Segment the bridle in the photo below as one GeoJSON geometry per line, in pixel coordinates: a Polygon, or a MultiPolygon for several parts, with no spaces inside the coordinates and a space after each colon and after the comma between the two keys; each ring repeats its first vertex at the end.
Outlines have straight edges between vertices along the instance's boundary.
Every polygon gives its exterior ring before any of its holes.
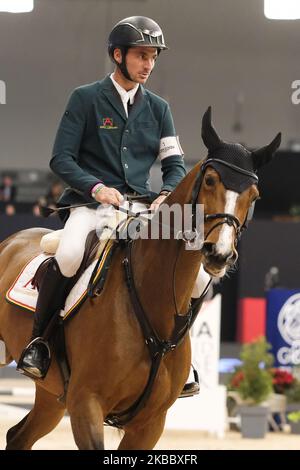
{"type": "MultiPolygon", "coordinates": [[[[194,185],[192,192],[191,205],[192,203],[192,231],[196,234],[196,214],[199,194],[206,168],[214,162],[216,162],[230,168],[233,171],[253,178],[256,185],[258,182],[258,176],[253,172],[244,169],[220,159],[207,158],[201,166],[194,185]]],[[[237,245],[243,231],[248,226],[248,222],[251,220],[253,215],[255,202],[253,202],[247,213],[245,219],[242,224],[237,217],[231,214],[227,213],[204,214],[204,223],[213,220],[220,220],[210,228],[205,237],[206,238],[219,226],[225,224],[233,227],[236,235],[235,240],[235,245],[237,245]]]]}

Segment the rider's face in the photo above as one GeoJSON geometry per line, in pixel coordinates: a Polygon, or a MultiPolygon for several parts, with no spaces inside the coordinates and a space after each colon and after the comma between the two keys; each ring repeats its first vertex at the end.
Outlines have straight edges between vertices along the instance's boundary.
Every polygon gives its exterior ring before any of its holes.
{"type": "Polygon", "coordinates": [[[126,63],[128,72],[132,80],[136,83],[144,84],[149,77],[154,67],[157,56],[157,48],[138,46],[140,47],[133,47],[129,49],[126,55],[126,63]]]}

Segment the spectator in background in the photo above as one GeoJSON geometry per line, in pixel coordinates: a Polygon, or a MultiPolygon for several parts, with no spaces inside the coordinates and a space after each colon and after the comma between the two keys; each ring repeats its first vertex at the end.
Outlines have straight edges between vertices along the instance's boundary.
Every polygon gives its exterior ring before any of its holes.
{"type": "Polygon", "coordinates": [[[13,215],[17,212],[16,211],[14,203],[15,203],[17,190],[15,185],[14,185],[12,177],[8,175],[4,175],[2,179],[2,183],[0,186],[0,196],[1,206],[4,206],[4,212],[8,215],[13,215]]]}
{"type": "Polygon", "coordinates": [[[7,204],[5,207],[5,214],[11,216],[16,214],[16,209],[14,205],[12,204],[7,204]]]}
{"type": "Polygon", "coordinates": [[[46,195],[39,198],[38,203],[33,206],[33,214],[37,216],[40,216],[39,206],[45,206],[53,208],[57,207],[56,206],[57,201],[61,195],[64,189],[63,185],[59,180],[55,180],[51,185],[46,195]]]}
{"type": "Polygon", "coordinates": [[[11,203],[15,202],[16,196],[16,186],[14,185],[12,177],[4,174],[3,178],[2,183],[0,187],[0,200],[4,202],[8,202],[11,203]]]}

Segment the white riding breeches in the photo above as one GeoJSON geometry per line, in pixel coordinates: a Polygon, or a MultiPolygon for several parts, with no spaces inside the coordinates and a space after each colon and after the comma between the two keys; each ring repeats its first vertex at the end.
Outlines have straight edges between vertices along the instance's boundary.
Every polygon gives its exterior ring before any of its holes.
{"type": "Polygon", "coordinates": [[[66,277],[71,277],[76,274],[83,258],[85,248],[86,238],[91,231],[96,229],[97,218],[96,215],[96,210],[85,207],[77,207],[79,208],[72,209],[63,230],[57,251],[55,257],[62,274],[66,277]]]}
{"type": "MultiPolygon", "coordinates": [[[[62,274],[66,277],[71,277],[75,275],[80,266],[84,255],[86,239],[88,235],[91,231],[96,230],[99,238],[104,240],[109,238],[111,233],[121,220],[125,219],[127,216],[126,212],[115,211],[105,212],[105,210],[93,209],[86,207],[79,207],[71,210],[64,228],[61,232],[61,236],[55,257],[62,274]]],[[[193,298],[199,297],[202,293],[210,280],[210,276],[206,273],[201,265],[192,293],[193,298]]],[[[134,203],[130,209],[134,212],[139,212],[148,208],[142,203],[134,203]]],[[[128,203],[126,200],[121,207],[128,210],[128,203]]]]}
{"type": "MultiPolygon", "coordinates": [[[[107,209],[103,205],[94,210],[87,207],[80,207],[72,209],[66,223],[64,228],[61,232],[61,237],[55,257],[62,274],[66,277],[70,277],[74,276],[79,268],[84,255],[86,239],[88,234],[95,229],[100,240],[106,240],[110,237],[111,233],[123,219],[127,218],[128,213],[114,210],[111,205],[107,209]]],[[[148,209],[145,205],[135,201],[130,208],[131,211],[136,213],[148,209]]],[[[128,209],[128,201],[125,201],[120,207],[124,209],[128,209]]]]}

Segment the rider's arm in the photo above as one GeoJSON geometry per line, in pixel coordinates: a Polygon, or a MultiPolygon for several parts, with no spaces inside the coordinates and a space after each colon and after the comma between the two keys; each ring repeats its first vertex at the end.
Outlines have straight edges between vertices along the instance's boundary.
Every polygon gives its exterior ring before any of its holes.
{"type": "Polygon", "coordinates": [[[54,145],[52,157],[50,164],[51,170],[56,174],[71,187],[81,192],[87,199],[91,199],[91,190],[100,180],[82,169],[78,164],[79,151],[86,124],[87,116],[87,112],[86,105],[78,88],[72,94],[70,98],[65,112],[61,120],[57,133],[54,145]]]}
{"type": "Polygon", "coordinates": [[[162,191],[172,191],[186,174],[183,158],[183,152],[176,134],[172,116],[169,106],[167,106],[165,111],[160,142],[160,148],[159,157],[161,161],[162,174],[163,182],[162,191]]]}

